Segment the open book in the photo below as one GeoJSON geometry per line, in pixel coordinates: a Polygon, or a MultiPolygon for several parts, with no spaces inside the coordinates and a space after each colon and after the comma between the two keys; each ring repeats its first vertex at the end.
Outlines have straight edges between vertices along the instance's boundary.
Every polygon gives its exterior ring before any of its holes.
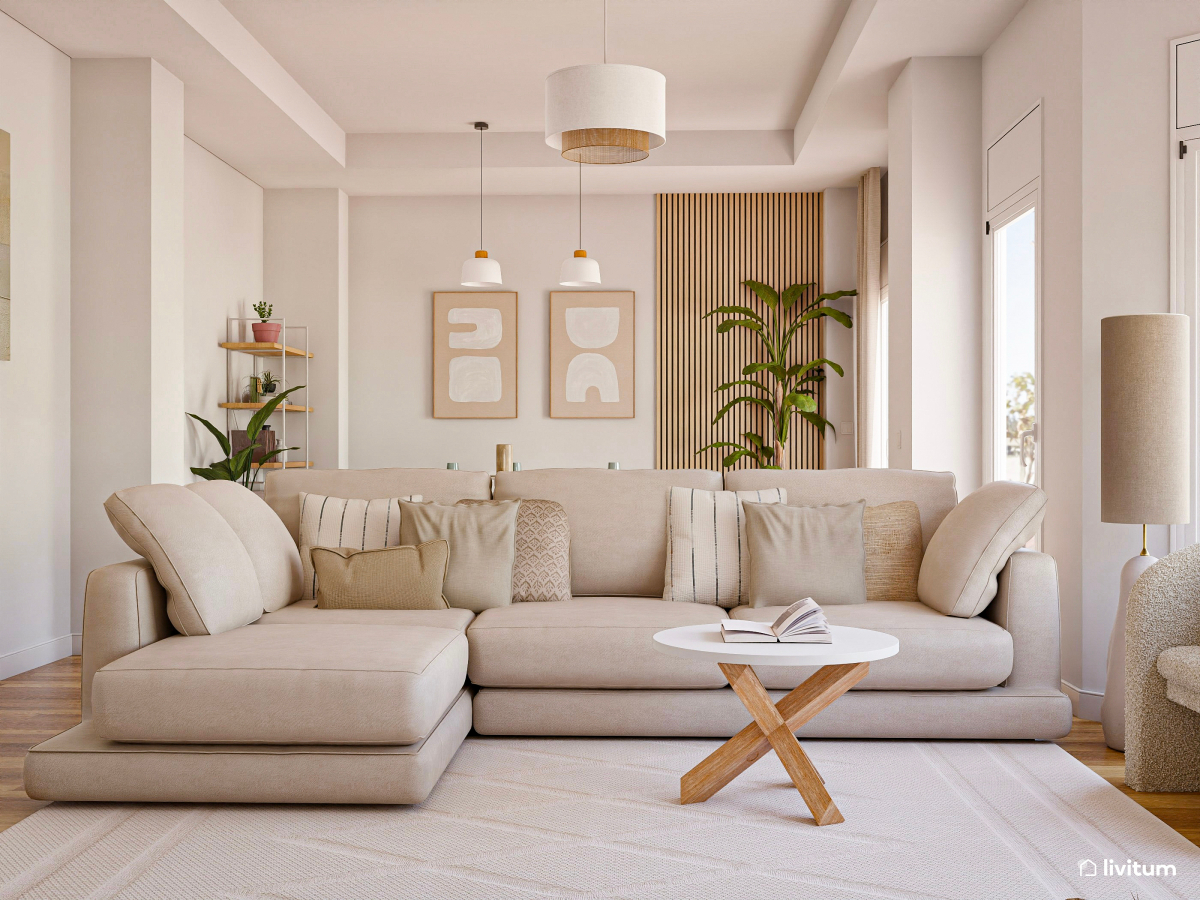
{"type": "Polygon", "coordinates": [[[832,643],[832,637],[830,627],[819,605],[811,598],[805,598],[791,605],[772,623],[728,619],[721,622],[721,632],[724,642],[776,642],[799,643],[832,643]]]}

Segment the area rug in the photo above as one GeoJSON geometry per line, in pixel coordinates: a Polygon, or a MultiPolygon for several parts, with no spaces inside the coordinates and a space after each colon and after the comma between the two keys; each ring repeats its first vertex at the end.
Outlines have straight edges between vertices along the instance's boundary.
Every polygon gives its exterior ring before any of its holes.
{"type": "Polygon", "coordinates": [[[679,805],[679,776],[719,745],[712,740],[506,739],[474,737],[465,743],[429,799],[419,807],[336,807],[53,804],[0,835],[0,897],[4,900],[136,900],[196,898],[299,900],[429,898],[635,898],[639,900],[746,900],[786,898],[924,900],[1200,898],[1200,851],[1055,745],[1023,743],[806,741],[805,745],[847,821],[818,829],[772,753],[704,804],[679,805]]]}

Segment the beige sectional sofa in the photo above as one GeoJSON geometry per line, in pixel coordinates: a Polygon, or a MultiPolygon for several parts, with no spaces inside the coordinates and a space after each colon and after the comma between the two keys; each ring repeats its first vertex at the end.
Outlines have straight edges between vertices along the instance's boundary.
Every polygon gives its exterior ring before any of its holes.
{"type": "MultiPolygon", "coordinates": [[[[361,499],[419,494],[427,500],[538,498],[562,503],[571,527],[572,600],[514,604],[474,614],[464,610],[322,610],[310,598],[264,614],[255,623],[220,634],[187,637],[176,633],[165,612],[166,595],[148,562],[138,559],[97,569],[87,580],[83,637],[83,723],[31,750],[25,764],[26,791],[34,798],[59,800],[366,803],[413,803],[425,798],[471,728],[484,735],[615,735],[728,737],[750,720],[717,667],[663,655],[652,648],[652,634],[665,628],[737,618],[771,618],[779,611],[663,601],[668,488],[748,490],[785,487],[789,505],[912,500],[919,506],[924,544],[957,502],[952,474],[871,470],[733,472],[565,469],[489,474],[414,468],[368,471],[283,471],[267,479],[266,500],[296,539],[300,491],[361,499]]],[[[899,637],[900,655],[874,664],[867,679],[799,732],[804,737],[1054,739],[1071,729],[1071,705],[1059,689],[1059,622],[1056,569],[1050,556],[1021,550],[1001,570],[997,596],[976,618],[947,617],[917,601],[825,607],[831,623],[878,629],[899,637]]],[[[776,698],[811,674],[808,670],[767,668],[759,674],[776,698]]]]}

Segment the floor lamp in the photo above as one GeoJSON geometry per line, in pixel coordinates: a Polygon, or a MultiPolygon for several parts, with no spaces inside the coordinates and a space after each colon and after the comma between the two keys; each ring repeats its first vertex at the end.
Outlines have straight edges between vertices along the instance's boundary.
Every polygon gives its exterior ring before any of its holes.
{"type": "Polygon", "coordinates": [[[1147,524],[1179,524],[1189,522],[1189,318],[1183,315],[1154,314],[1107,317],[1101,320],[1102,408],[1101,449],[1101,521],[1142,525],[1142,550],[1122,568],[1118,608],[1108,650],[1106,687],[1100,715],[1107,746],[1123,752],[1125,745],[1125,630],[1128,595],[1137,580],[1157,559],[1147,554],[1146,529],[1147,524]]]}

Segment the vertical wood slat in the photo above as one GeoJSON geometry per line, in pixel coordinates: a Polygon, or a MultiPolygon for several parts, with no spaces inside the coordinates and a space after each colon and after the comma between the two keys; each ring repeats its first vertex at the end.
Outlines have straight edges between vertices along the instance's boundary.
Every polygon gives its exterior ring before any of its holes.
{"type": "MultiPolygon", "coordinates": [[[[764,432],[765,414],[752,404],[739,404],[717,425],[711,423],[721,405],[734,395],[733,391],[715,393],[718,384],[737,379],[744,364],[762,359],[757,336],[741,328],[720,336],[715,329],[720,317],[702,318],[705,313],[721,305],[761,305],[741,282],[748,279],[764,281],[779,290],[796,282],[812,282],[823,292],[822,193],[745,194],[656,194],[656,305],[657,350],[655,463],[658,468],[722,468],[722,449],[696,454],[703,445],[720,440],[740,441],[744,431],[764,432]]],[[[825,445],[814,427],[797,417],[789,444],[789,468],[823,468],[825,445]]],[[[794,353],[807,359],[824,355],[822,323],[818,320],[803,327],[793,343],[794,353]]],[[[824,385],[819,385],[818,404],[823,415],[825,408],[824,385]]],[[[753,465],[741,459],[734,468],[753,465]]]]}

